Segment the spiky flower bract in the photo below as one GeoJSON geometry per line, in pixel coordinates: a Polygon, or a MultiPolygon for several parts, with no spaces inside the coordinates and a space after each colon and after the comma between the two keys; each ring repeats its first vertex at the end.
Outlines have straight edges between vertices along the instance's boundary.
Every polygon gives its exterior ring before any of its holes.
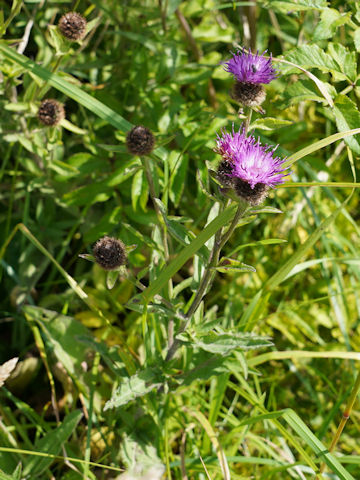
{"type": "Polygon", "coordinates": [[[76,12],[68,12],[61,17],[58,24],[58,27],[62,35],[69,40],[72,41],[82,40],[86,34],[86,30],[87,22],[83,16],[76,12]]]}
{"type": "Polygon", "coordinates": [[[271,147],[267,145],[261,145],[260,140],[251,135],[247,137],[242,127],[236,133],[233,126],[232,133],[228,133],[225,129],[222,132],[222,137],[218,136],[215,151],[222,156],[222,160],[219,165],[217,175],[220,182],[226,187],[233,187],[238,196],[252,205],[256,205],[262,202],[266,195],[269,187],[273,187],[284,182],[284,177],[288,175],[287,168],[283,168],[284,160],[274,155],[276,147],[271,147]]]}
{"type": "Polygon", "coordinates": [[[233,54],[233,58],[226,62],[225,63],[225,70],[233,74],[236,80],[241,83],[260,84],[267,84],[276,78],[277,73],[272,64],[272,58],[264,58],[264,52],[260,56],[258,52],[254,55],[250,51],[247,53],[238,51],[237,53],[233,54]]]}
{"type": "Polygon", "coordinates": [[[128,133],[126,139],[126,144],[129,152],[135,155],[147,155],[151,153],[154,147],[155,139],[151,131],[147,128],[143,126],[139,125],[132,128],[128,133]]]}
{"type": "Polygon", "coordinates": [[[127,256],[125,247],[123,243],[119,240],[111,237],[105,236],[96,242],[93,248],[93,253],[96,263],[106,270],[113,270],[118,268],[126,263],[127,256]]]}
{"type": "Polygon", "coordinates": [[[62,104],[56,100],[52,99],[46,99],[41,102],[38,112],[38,118],[44,125],[49,126],[54,126],[59,124],[65,117],[65,110],[63,104],[62,104]]]}

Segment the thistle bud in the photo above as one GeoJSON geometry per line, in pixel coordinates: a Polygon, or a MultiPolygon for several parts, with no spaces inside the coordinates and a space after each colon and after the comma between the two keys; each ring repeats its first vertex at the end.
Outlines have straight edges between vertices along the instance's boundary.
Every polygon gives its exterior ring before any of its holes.
{"type": "Polygon", "coordinates": [[[238,102],[245,106],[249,107],[253,107],[261,105],[264,101],[266,97],[266,93],[264,87],[260,84],[241,82],[235,81],[232,91],[232,97],[238,102]]]}
{"type": "Polygon", "coordinates": [[[106,236],[96,242],[93,248],[93,253],[96,263],[106,270],[114,270],[126,263],[127,258],[125,246],[120,240],[110,237],[106,236]]]}
{"type": "Polygon", "coordinates": [[[154,147],[155,141],[154,137],[151,131],[147,128],[143,126],[136,126],[131,129],[127,135],[126,142],[127,147],[130,153],[140,156],[147,155],[151,153],[154,147]]]}
{"type": "Polygon", "coordinates": [[[56,100],[52,99],[46,99],[42,101],[38,111],[38,118],[40,122],[47,126],[54,126],[59,124],[65,117],[65,111],[64,107],[61,103],[56,100]]]}
{"type": "Polygon", "coordinates": [[[68,12],[61,17],[58,24],[58,27],[62,35],[69,40],[72,41],[82,40],[85,36],[87,23],[84,17],[82,17],[79,13],[75,12],[68,12]]]}

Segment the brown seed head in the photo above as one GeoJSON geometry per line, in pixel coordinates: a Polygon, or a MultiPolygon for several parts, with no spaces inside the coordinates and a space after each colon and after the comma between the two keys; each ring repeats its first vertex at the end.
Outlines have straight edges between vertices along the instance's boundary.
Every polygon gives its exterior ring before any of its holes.
{"type": "Polygon", "coordinates": [[[123,242],[117,239],[111,237],[105,236],[96,242],[93,248],[93,253],[96,263],[106,270],[113,270],[125,264],[127,259],[126,251],[123,242]]]}
{"type": "Polygon", "coordinates": [[[238,196],[249,204],[249,205],[254,206],[261,204],[265,199],[267,195],[269,188],[266,184],[260,183],[256,184],[252,189],[250,184],[239,178],[234,178],[234,187],[235,191],[238,196]]]}
{"type": "Polygon", "coordinates": [[[47,126],[54,126],[60,123],[65,117],[65,110],[63,104],[62,104],[56,100],[52,99],[46,99],[42,101],[38,111],[38,118],[40,122],[47,126]]]}
{"type": "Polygon", "coordinates": [[[147,155],[151,153],[154,147],[155,141],[154,137],[151,131],[147,128],[143,126],[134,126],[127,135],[126,142],[129,152],[135,155],[147,155]]]}
{"type": "Polygon", "coordinates": [[[266,93],[264,87],[260,84],[256,84],[244,82],[240,82],[236,81],[233,87],[232,94],[233,98],[240,103],[245,106],[250,107],[258,106],[262,104],[266,97],[266,93]]]}
{"type": "Polygon", "coordinates": [[[75,12],[68,12],[61,17],[58,24],[58,27],[62,35],[69,40],[74,41],[80,40],[84,38],[86,33],[86,29],[87,23],[84,17],[82,17],[79,13],[75,12]]]}

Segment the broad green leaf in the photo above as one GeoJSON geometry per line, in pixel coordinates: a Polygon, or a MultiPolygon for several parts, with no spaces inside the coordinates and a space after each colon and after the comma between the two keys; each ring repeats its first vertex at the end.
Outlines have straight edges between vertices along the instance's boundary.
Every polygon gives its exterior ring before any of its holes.
{"type": "MultiPolygon", "coordinates": [[[[300,79],[295,82],[287,85],[283,92],[283,96],[285,100],[284,104],[281,104],[281,108],[285,107],[285,106],[299,103],[303,101],[315,101],[325,103],[326,99],[322,96],[319,95],[319,91],[315,86],[314,82],[307,80],[300,80],[300,79]]],[[[324,87],[332,97],[336,96],[336,91],[333,86],[327,83],[322,82],[324,87]]]]}
{"type": "MultiPolygon", "coordinates": [[[[344,95],[338,95],[335,100],[335,105],[334,112],[336,124],[339,131],[342,132],[358,127],[360,124],[360,113],[355,103],[344,95]]],[[[360,137],[356,135],[344,139],[347,144],[355,153],[360,154],[360,137]]]]}
{"type": "MultiPolygon", "coordinates": [[[[69,374],[75,381],[80,381],[83,370],[81,363],[86,360],[86,351],[83,346],[76,341],[77,336],[86,336],[91,337],[89,330],[78,321],[71,317],[59,314],[57,312],[34,306],[26,305],[24,309],[25,314],[37,323],[49,342],[53,347],[53,351],[58,360],[62,363],[69,374]]],[[[84,390],[85,386],[78,382],[78,387],[84,390]]]]}
{"type": "Polygon", "coordinates": [[[360,52],[360,27],[357,27],[354,33],[354,44],[357,52],[360,52]]]}
{"type": "Polygon", "coordinates": [[[151,391],[159,387],[162,383],[161,371],[156,368],[147,368],[130,377],[127,377],[120,380],[120,385],[113,394],[110,400],[105,403],[104,411],[112,408],[116,408],[125,405],[131,401],[146,394],[151,391]]]}
{"type": "Polygon", "coordinates": [[[321,11],[321,19],[315,29],[313,36],[313,40],[322,40],[330,38],[335,34],[337,27],[346,23],[350,20],[351,16],[350,12],[346,13],[342,13],[338,10],[332,8],[328,8],[321,11]]]}
{"type": "Polygon", "coordinates": [[[332,57],[324,52],[325,51],[315,44],[313,45],[303,45],[292,50],[285,55],[285,59],[298,65],[309,69],[313,68],[317,68],[325,72],[330,72],[335,73],[344,77],[338,65],[332,57]]]}
{"type": "Polygon", "coordinates": [[[271,8],[279,11],[284,13],[304,11],[307,10],[322,10],[327,8],[327,0],[309,0],[287,1],[281,1],[276,0],[270,2],[271,8]]]}
{"type": "Polygon", "coordinates": [[[328,49],[329,53],[339,66],[340,71],[346,75],[351,81],[355,83],[357,75],[357,60],[355,52],[349,50],[345,47],[339,43],[328,43],[328,49]]]}
{"type": "MultiPolygon", "coordinates": [[[[62,421],[60,425],[56,426],[52,431],[48,433],[38,441],[35,442],[35,451],[55,455],[59,453],[62,447],[67,441],[70,436],[74,431],[83,415],[81,411],[75,410],[67,415],[62,421]]],[[[27,462],[23,472],[24,477],[29,475],[33,478],[40,478],[39,475],[47,469],[54,461],[54,459],[50,457],[34,457],[36,456],[30,458],[27,462]]]]}
{"type": "Polygon", "coordinates": [[[273,345],[269,338],[270,337],[261,336],[251,333],[233,332],[229,331],[229,332],[222,331],[218,332],[213,331],[201,337],[194,337],[190,334],[184,333],[177,337],[184,343],[189,344],[193,347],[196,347],[208,352],[224,356],[229,355],[233,351],[238,349],[243,351],[260,348],[269,347],[273,345]]]}

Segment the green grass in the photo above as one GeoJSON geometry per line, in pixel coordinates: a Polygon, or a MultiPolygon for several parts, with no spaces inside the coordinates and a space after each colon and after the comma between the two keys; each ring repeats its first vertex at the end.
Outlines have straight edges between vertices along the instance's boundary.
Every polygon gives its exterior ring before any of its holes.
{"type": "Polygon", "coordinates": [[[217,2],[210,0],[123,2],[75,1],[50,2],[16,1],[3,4],[0,17],[1,193],[0,269],[2,282],[0,364],[0,480],[43,479],[249,479],[358,479],[360,470],[359,386],[360,336],[360,236],[358,206],[360,135],[358,55],[360,51],[360,10],[357,2],[294,1],[264,2],[217,2]],[[223,195],[213,174],[220,157],[214,152],[216,133],[247,120],[252,134],[273,146],[292,171],[285,183],[270,191],[264,205],[238,210],[236,197],[223,195]],[[233,79],[221,66],[240,45],[272,53],[279,77],[267,85],[263,110],[242,111],[230,95],[233,79]],[[92,245],[105,234],[119,238],[128,246],[128,264],[118,272],[107,272],[91,261],[92,245]],[[156,135],[156,149],[145,159],[129,154],[124,141],[133,125],[145,125],[156,135]],[[88,33],[82,42],[67,42],[55,27],[63,11],[78,10],[88,21],[88,33]],[[40,101],[51,97],[65,104],[66,120],[56,127],[44,127],[36,117],[40,101]],[[13,373],[7,360],[20,358],[13,373]]]}

